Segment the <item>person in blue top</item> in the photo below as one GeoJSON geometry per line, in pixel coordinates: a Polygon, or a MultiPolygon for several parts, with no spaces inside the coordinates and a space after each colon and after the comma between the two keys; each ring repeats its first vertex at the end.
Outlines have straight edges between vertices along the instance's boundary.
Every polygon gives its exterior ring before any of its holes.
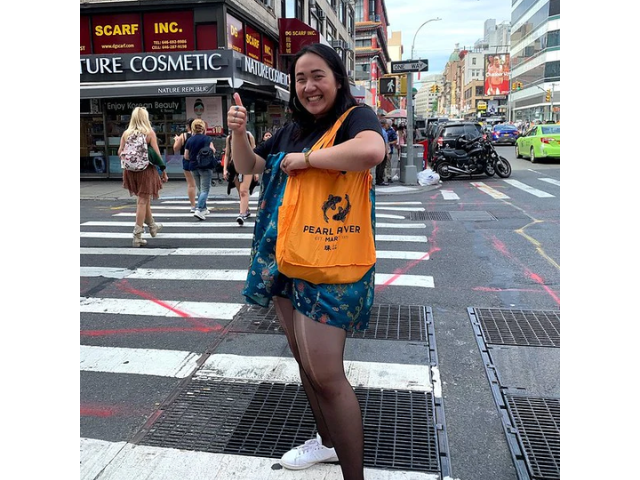
{"type": "MultiPolygon", "coordinates": [[[[301,380],[318,429],[316,437],[284,454],[279,462],[287,469],[304,469],[320,462],[339,461],[344,480],[363,480],[364,441],[362,419],[359,402],[344,372],[343,356],[347,333],[367,328],[374,295],[374,265],[359,281],[348,284],[315,284],[299,279],[287,277],[279,272],[275,254],[278,237],[277,227],[278,207],[282,200],[288,177],[303,169],[313,168],[343,171],[367,171],[383,161],[385,154],[385,145],[377,115],[366,105],[359,105],[351,111],[338,131],[334,146],[307,153],[309,148],[328,130],[342,114],[357,103],[350,91],[349,79],[341,59],[334,49],[321,43],[304,46],[295,56],[290,67],[291,88],[289,106],[292,112],[292,121],[275,132],[272,138],[252,149],[245,135],[248,113],[238,93],[234,94],[235,105],[230,107],[227,118],[228,126],[234,133],[232,139],[235,167],[242,175],[262,174],[258,211],[256,215],[250,265],[243,294],[248,303],[267,307],[273,301],[280,324],[287,338],[290,349],[299,366],[301,380]]],[[[371,223],[375,227],[375,193],[372,185],[369,192],[371,203],[371,223]]]]}
{"type": "Polygon", "coordinates": [[[213,168],[203,169],[198,169],[196,160],[199,150],[208,145],[215,153],[215,148],[210,137],[205,135],[206,129],[206,125],[204,121],[200,119],[195,119],[191,124],[192,135],[187,141],[185,145],[184,159],[189,161],[187,169],[192,172],[199,193],[197,198],[196,209],[193,216],[201,220],[205,220],[206,216],[209,212],[206,205],[211,185],[211,181],[213,174],[213,168]]]}

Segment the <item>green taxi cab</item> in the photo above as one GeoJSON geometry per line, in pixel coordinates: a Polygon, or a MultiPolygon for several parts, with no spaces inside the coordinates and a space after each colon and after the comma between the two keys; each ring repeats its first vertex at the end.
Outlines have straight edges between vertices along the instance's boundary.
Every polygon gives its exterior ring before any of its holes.
{"type": "Polygon", "coordinates": [[[560,159],[560,124],[542,124],[536,126],[519,137],[516,142],[515,148],[517,158],[527,157],[534,164],[538,159],[546,158],[560,159]]]}

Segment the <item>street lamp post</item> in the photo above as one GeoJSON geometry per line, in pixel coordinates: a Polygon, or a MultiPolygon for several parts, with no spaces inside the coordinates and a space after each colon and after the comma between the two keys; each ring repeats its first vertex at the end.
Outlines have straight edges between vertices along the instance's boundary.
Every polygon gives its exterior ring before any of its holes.
{"type": "MultiPolygon", "coordinates": [[[[413,73],[409,73],[407,76],[407,158],[411,158],[413,154],[414,133],[413,102],[413,73]]],[[[439,17],[425,21],[417,30],[412,41],[411,52],[411,62],[413,60],[415,40],[420,29],[430,22],[443,20],[439,17]]]]}

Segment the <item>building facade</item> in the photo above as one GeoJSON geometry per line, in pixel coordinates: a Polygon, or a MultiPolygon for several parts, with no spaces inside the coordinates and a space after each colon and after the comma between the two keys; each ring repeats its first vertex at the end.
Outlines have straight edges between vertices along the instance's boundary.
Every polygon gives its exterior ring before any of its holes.
{"type": "Polygon", "coordinates": [[[519,82],[523,87],[511,93],[510,105],[512,121],[560,121],[560,0],[539,1],[521,0],[513,2],[511,18],[511,47],[512,85],[519,82]]]}
{"type": "Polygon", "coordinates": [[[378,82],[381,77],[389,73],[389,66],[392,59],[389,52],[388,37],[388,28],[389,22],[384,0],[355,0],[355,50],[356,54],[355,71],[356,84],[366,88],[366,103],[376,108],[388,111],[397,108],[398,102],[397,98],[380,95],[378,88],[378,82]]]}
{"type": "Polygon", "coordinates": [[[258,140],[265,131],[280,128],[288,119],[289,84],[288,71],[293,56],[307,43],[320,42],[333,46],[342,57],[348,71],[353,73],[355,66],[354,44],[355,20],[353,4],[345,0],[204,0],[167,2],[162,0],[127,1],[119,0],[82,0],[80,9],[80,177],[120,177],[122,173],[117,153],[122,133],[127,127],[131,112],[137,106],[147,107],[169,173],[182,174],[181,155],[173,150],[174,136],[184,131],[187,118],[202,118],[218,150],[223,150],[227,131],[226,112],[233,103],[232,94],[238,92],[249,112],[248,128],[258,140]]]}

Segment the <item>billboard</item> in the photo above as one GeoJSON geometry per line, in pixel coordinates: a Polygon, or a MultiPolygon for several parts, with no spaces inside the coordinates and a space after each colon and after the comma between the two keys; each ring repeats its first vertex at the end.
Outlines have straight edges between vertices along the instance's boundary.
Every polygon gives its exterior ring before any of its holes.
{"type": "Polygon", "coordinates": [[[490,54],[485,56],[485,71],[484,94],[488,96],[499,95],[507,95],[510,90],[510,54],[490,54]]]}

